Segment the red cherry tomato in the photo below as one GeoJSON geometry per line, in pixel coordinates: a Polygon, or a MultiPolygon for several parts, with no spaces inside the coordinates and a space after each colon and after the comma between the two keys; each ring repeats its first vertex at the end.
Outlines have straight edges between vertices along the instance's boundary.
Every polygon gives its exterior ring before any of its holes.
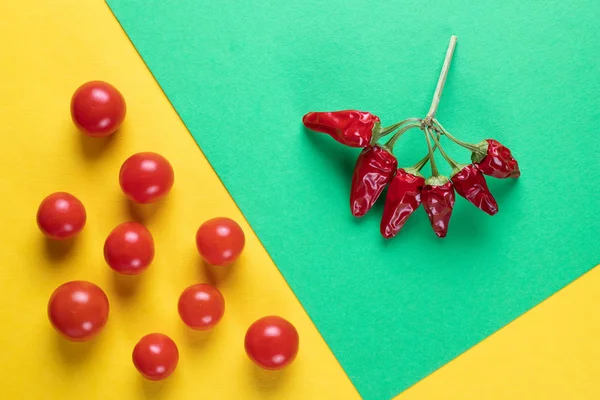
{"type": "Polygon", "coordinates": [[[167,379],[174,371],[178,363],[179,356],[178,349],[174,341],[166,335],[159,333],[151,333],[141,338],[134,348],[132,358],[136,368],[147,380],[157,381],[167,379]]]}
{"type": "Polygon", "coordinates": [[[253,323],[249,328],[245,337],[245,348],[246,352],[252,361],[262,368],[272,370],[283,368],[293,362],[296,357],[299,346],[299,339],[298,332],[292,324],[283,318],[276,316],[268,316],[260,319],[253,323]]]}
{"type": "Polygon", "coordinates": [[[94,137],[103,137],[111,135],[118,130],[124,120],[126,112],[126,106],[125,101],[121,93],[114,87],[108,83],[100,81],[92,81],[84,84],[77,89],[71,99],[71,113],[72,119],[77,128],[87,135],[94,137]]]}
{"type": "Polygon", "coordinates": [[[231,219],[223,217],[211,219],[203,223],[199,228],[196,234],[196,244],[201,257],[209,264],[220,266],[225,266],[230,264],[237,260],[243,250],[245,243],[245,236],[243,231],[239,225],[231,219]]]}
{"type": "Polygon", "coordinates": [[[214,286],[207,284],[195,284],[185,289],[180,296],[178,304],[178,311],[181,318],[186,325],[195,330],[207,330],[215,326],[221,319],[224,313],[225,304],[224,299],[220,291],[214,286]]]}
{"type": "Polygon", "coordinates": [[[72,281],[59,286],[53,293],[50,298],[48,305],[48,317],[53,327],[64,336],[71,341],[86,341],[94,337],[100,332],[107,322],[109,311],[109,303],[106,295],[102,289],[96,285],[92,283],[84,281],[72,281]]]}
{"type": "Polygon", "coordinates": [[[132,275],[138,274],[144,271],[152,261],[154,257],[154,244],[152,235],[142,224],[135,222],[126,222],[119,225],[112,230],[105,241],[104,250],[104,257],[109,266],[115,271],[123,274],[132,275]]]}
{"type": "Polygon", "coordinates": [[[46,197],[41,203],[38,209],[37,216],[37,223],[39,228],[47,237],[59,240],[71,238],[79,233],[83,228],[86,222],[86,211],[81,201],[71,194],[63,192],[56,192],[46,197]]]}
{"type": "Polygon", "coordinates": [[[123,164],[120,171],[119,179],[121,187],[126,196],[135,202],[145,204],[157,201],[163,197],[169,192],[173,185],[174,179],[174,173],[171,164],[162,156],[156,153],[148,152],[143,152],[132,155],[123,164]]]}

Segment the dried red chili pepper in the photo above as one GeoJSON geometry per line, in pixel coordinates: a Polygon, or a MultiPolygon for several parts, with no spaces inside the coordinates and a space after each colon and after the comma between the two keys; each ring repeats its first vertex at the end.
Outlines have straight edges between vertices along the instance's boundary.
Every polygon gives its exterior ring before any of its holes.
{"type": "Polygon", "coordinates": [[[303,116],[303,123],[307,128],[330,135],[338,142],[351,147],[363,148],[357,160],[352,179],[350,202],[352,214],[358,217],[363,216],[370,210],[388,184],[389,186],[380,226],[381,234],[388,239],[398,234],[409,217],[422,203],[435,233],[440,238],[446,237],[456,198],[455,191],[477,207],[491,215],[498,213],[498,204],[488,188],[485,175],[501,178],[519,178],[520,169],[510,150],[495,140],[487,139],[477,144],[468,143],[454,137],[443,127],[435,117],[449,69],[457,39],[452,35],[430,108],[425,118],[409,118],[390,126],[382,128],[378,117],[368,112],[349,110],[329,112],[312,112],[303,116]],[[392,152],[393,146],[403,133],[412,128],[420,128],[425,134],[429,154],[412,168],[398,168],[398,163],[392,152]],[[441,135],[472,152],[472,164],[460,164],[451,158],[442,147],[439,140],[441,135]],[[437,148],[454,171],[450,178],[440,175],[435,162],[435,149],[437,148]],[[431,165],[431,177],[426,180],[419,172],[428,160],[431,165]],[[386,144],[379,144],[380,139],[398,130],[386,144]]]}
{"type": "Polygon", "coordinates": [[[352,179],[350,201],[351,211],[354,216],[358,217],[362,217],[370,210],[392,178],[397,167],[397,160],[394,155],[384,148],[378,145],[367,146],[360,154],[357,160],[352,179]]]}
{"type": "Polygon", "coordinates": [[[476,145],[479,151],[474,151],[472,155],[472,161],[483,174],[502,179],[507,178],[518,178],[520,175],[520,170],[517,162],[509,149],[494,139],[487,139],[476,145]]]}
{"type": "Polygon", "coordinates": [[[495,215],[498,211],[498,204],[489,190],[485,178],[475,165],[470,164],[466,165],[459,165],[460,169],[455,171],[452,176],[451,180],[457,193],[466,199],[478,208],[490,215],[495,215]]]}
{"type": "Polygon", "coordinates": [[[446,236],[455,201],[455,193],[452,184],[447,177],[441,176],[434,176],[427,179],[422,190],[422,202],[436,236],[442,238],[446,236]]]}
{"type": "Polygon", "coordinates": [[[315,131],[328,134],[337,141],[342,144],[352,147],[365,147],[371,143],[374,132],[379,130],[380,124],[380,118],[370,113],[356,110],[342,110],[344,111],[324,112],[311,112],[305,115],[302,120],[303,124],[308,128],[315,131]]]}
{"type": "Polygon", "coordinates": [[[409,217],[421,204],[421,192],[425,182],[424,177],[415,169],[406,169],[400,168],[396,172],[388,187],[383,214],[380,226],[380,231],[383,237],[387,239],[394,237],[401,229],[409,217]]]}

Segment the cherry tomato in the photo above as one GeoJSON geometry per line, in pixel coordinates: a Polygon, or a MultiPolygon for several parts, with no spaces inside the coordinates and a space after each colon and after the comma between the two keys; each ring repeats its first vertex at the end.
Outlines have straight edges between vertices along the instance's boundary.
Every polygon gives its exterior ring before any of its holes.
{"type": "Polygon", "coordinates": [[[124,120],[126,112],[126,106],[125,101],[121,93],[114,87],[108,83],[100,81],[93,81],[82,84],[74,93],[71,100],[71,112],[72,120],[79,130],[91,137],[103,137],[111,135],[118,130],[124,120]]]}
{"type": "Polygon", "coordinates": [[[105,241],[104,250],[104,257],[109,266],[115,271],[123,274],[132,275],[138,274],[144,271],[152,261],[154,257],[154,244],[152,235],[142,224],[135,222],[126,222],[119,225],[112,230],[105,241]]]}
{"type": "Polygon", "coordinates": [[[262,368],[272,370],[283,368],[293,362],[296,357],[299,346],[299,339],[298,332],[292,324],[283,318],[276,316],[268,316],[260,319],[253,323],[249,328],[245,337],[245,348],[246,352],[252,361],[262,368]]]}
{"type": "Polygon", "coordinates": [[[223,217],[217,217],[209,220],[203,223],[199,228],[196,234],[196,244],[201,257],[209,264],[220,266],[225,266],[230,264],[237,260],[243,250],[245,243],[245,236],[243,231],[239,225],[231,219],[223,217]]]}
{"type": "Polygon", "coordinates": [[[174,173],[171,164],[162,156],[156,153],[148,152],[143,152],[132,155],[123,164],[120,171],[119,179],[121,187],[126,196],[135,202],[145,204],[157,201],[163,197],[169,192],[173,185],[174,179],[174,173]]]}
{"type": "Polygon", "coordinates": [[[63,284],[56,289],[51,296],[48,305],[48,317],[53,327],[65,337],[70,340],[79,342],[88,340],[94,337],[100,332],[107,322],[109,311],[109,303],[106,295],[102,289],[96,285],[92,283],[84,281],[72,281],[63,284]]]}
{"type": "Polygon", "coordinates": [[[174,341],[166,335],[159,333],[151,333],[141,338],[134,348],[132,358],[136,368],[147,380],[157,381],[167,379],[174,371],[178,363],[179,355],[178,349],[174,341]]]}
{"type": "Polygon", "coordinates": [[[56,192],[46,197],[41,203],[38,209],[37,216],[37,223],[39,228],[47,237],[58,240],[67,239],[77,235],[83,228],[86,222],[86,211],[81,201],[71,194],[64,192],[56,192]]]}
{"type": "Polygon", "coordinates": [[[181,318],[186,325],[195,330],[207,330],[215,326],[221,319],[224,313],[225,304],[224,299],[220,291],[214,286],[207,284],[195,284],[185,289],[180,296],[178,304],[178,311],[181,318]]]}

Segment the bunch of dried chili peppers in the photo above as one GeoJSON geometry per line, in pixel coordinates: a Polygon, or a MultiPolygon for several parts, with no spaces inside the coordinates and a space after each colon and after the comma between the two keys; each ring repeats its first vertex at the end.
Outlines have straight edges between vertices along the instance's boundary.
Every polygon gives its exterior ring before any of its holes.
{"type": "Polygon", "coordinates": [[[510,150],[494,139],[486,139],[477,144],[463,142],[448,132],[435,117],[456,43],[456,37],[452,35],[430,110],[425,118],[410,118],[388,127],[382,128],[379,117],[369,112],[350,110],[327,112],[310,112],[303,117],[303,124],[311,130],[327,134],[341,144],[363,149],[358,157],[352,178],[350,200],[351,213],[357,217],[362,217],[370,210],[387,186],[387,191],[380,229],[382,235],[386,238],[393,238],[422,203],[436,236],[442,238],[446,236],[455,201],[455,192],[489,215],[498,213],[498,205],[488,188],[484,175],[500,178],[519,178],[520,172],[519,167],[510,150]],[[413,128],[418,128],[424,132],[429,153],[413,167],[399,167],[397,158],[392,154],[395,143],[404,133],[413,128]],[[442,136],[471,151],[471,164],[462,164],[455,161],[447,154],[439,141],[442,136]],[[433,155],[437,149],[453,169],[450,177],[440,175],[433,155]],[[426,179],[420,172],[429,161],[432,175],[426,179]],[[380,144],[380,140],[394,132],[394,136],[384,144],[380,144]]]}

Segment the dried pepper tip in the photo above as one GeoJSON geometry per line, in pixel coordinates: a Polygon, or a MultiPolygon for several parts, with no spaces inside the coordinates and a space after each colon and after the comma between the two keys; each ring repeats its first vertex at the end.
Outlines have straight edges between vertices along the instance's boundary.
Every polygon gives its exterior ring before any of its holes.
{"type": "Polygon", "coordinates": [[[397,160],[394,155],[379,145],[370,146],[369,145],[359,154],[355,167],[352,179],[350,199],[351,214],[357,217],[362,217],[370,210],[394,175],[398,164],[397,160]]]}
{"type": "Polygon", "coordinates": [[[473,152],[471,157],[473,162],[482,173],[486,175],[501,179],[510,178],[516,178],[520,177],[520,170],[517,162],[509,149],[494,139],[486,139],[476,145],[478,150],[473,152]]]}
{"type": "Polygon", "coordinates": [[[340,143],[351,147],[364,148],[370,144],[374,132],[380,130],[380,118],[370,113],[356,110],[341,110],[343,111],[325,112],[311,112],[305,115],[302,120],[303,124],[308,128],[314,131],[328,134],[334,139],[340,143]]]}
{"type": "Polygon", "coordinates": [[[495,215],[498,211],[498,204],[489,190],[485,178],[476,166],[472,164],[461,165],[460,168],[455,170],[452,175],[451,180],[457,193],[466,199],[478,208],[490,215],[495,215]]]}
{"type": "Polygon", "coordinates": [[[437,237],[442,238],[446,236],[455,201],[455,193],[452,184],[448,178],[444,176],[435,176],[427,179],[423,188],[421,195],[424,208],[429,218],[432,227],[437,237]]]}
{"type": "Polygon", "coordinates": [[[380,232],[384,238],[389,239],[396,236],[412,213],[421,205],[421,192],[426,180],[422,176],[416,169],[412,168],[415,173],[408,172],[409,169],[404,169],[400,168],[396,172],[388,187],[383,214],[380,226],[380,232]]]}

